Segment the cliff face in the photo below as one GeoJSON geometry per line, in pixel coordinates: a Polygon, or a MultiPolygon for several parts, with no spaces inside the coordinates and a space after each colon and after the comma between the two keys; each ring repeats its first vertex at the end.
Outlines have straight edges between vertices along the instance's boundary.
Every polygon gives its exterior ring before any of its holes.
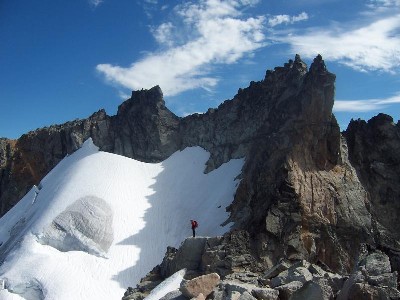
{"type": "Polygon", "coordinates": [[[392,125],[383,115],[370,122],[352,122],[343,137],[332,113],[335,75],[328,71],[321,56],[317,56],[309,69],[298,55],[283,66],[268,72],[261,82],[251,82],[249,87],[239,90],[237,96],[204,114],[195,114],[181,119],[167,109],[159,87],[133,92],[132,97],[119,106],[117,115],[108,117],[104,111],[99,111],[87,119],[41,129],[26,134],[16,141],[0,139],[0,191],[1,215],[17,202],[33,184],[37,184],[64,156],[76,150],[89,136],[103,150],[150,162],[161,161],[176,151],[189,146],[201,146],[211,153],[205,172],[210,171],[232,158],[245,157],[246,162],[242,171],[242,179],[230,209],[231,215],[228,221],[234,221],[236,228],[248,230],[254,240],[257,254],[266,264],[272,266],[282,257],[323,262],[333,270],[345,272],[352,268],[362,242],[377,246],[390,247],[393,257],[397,257],[394,251],[399,248],[398,224],[394,220],[400,209],[396,201],[400,191],[397,184],[399,173],[395,151],[400,143],[399,126],[392,125]]]}
{"type": "Polygon", "coordinates": [[[372,225],[376,240],[381,245],[393,249],[400,249],[400,224],[398,220],[400,209],[400,159],[399,155],[400,143],[400,123],[394,124],[392,117],[382,114],[380,114],[367,122],[360,120],[354,121],[352,120],[344,134],[346,138],[349,150],[349,158],[352,165],[353,165],[362,184],[368,192],[368,196],[371,214],[373,217],[372,225]]]}

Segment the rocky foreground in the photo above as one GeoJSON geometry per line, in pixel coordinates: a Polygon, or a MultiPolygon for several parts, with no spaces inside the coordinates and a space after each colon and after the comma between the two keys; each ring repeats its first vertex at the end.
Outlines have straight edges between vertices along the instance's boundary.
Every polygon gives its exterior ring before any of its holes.
{"type": "Polygon", "coordinates": [[[156,267],[134,288],[128,288],[122,300],[140,300],[145,298],[154,287],[179,270],[186,268],[186,276],[180,288],[165,295],[160,300],[210,299],[219,300],[249,300],[253,299],[264,300],[291,300],[318,299],[322,300],[335,299],[347,300],[374,299],[400,299],[400,293],[398,289],[398,273],[392,269],[391,264],[398,263],[389,258],[383,251],[373,248],[369,245],[363,244],[355,263],[353,271],[348,274],[339,274],[334,272],[327,266],[321,262],[311,263],[305,260],[289,260],[282,257],[278,263],[271,268],[266,267],[267,264],[254,255],[254,244],[251,240],[248,232],[238,230],[227,234],[222,237],[207,238],[203,237],[186,239],[179,249],[169,247],[162,263],[156,267]]]}

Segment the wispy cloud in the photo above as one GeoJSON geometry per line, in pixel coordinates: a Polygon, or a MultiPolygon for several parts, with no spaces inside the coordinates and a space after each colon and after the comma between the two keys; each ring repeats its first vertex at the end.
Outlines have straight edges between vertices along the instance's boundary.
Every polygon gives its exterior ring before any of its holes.
{"type": "Polygon", "coordinates": [[[306,20],[309,18],[307,13],[303,12],[296,16],[292,16],[284,14],[282,15],[278,15],[272,16],[268,18],[268,25],[272,27],[274,27],[281,24],[292,24],[297,22],[306,20]]]}
{"type": "Polygon", "coordinates": [[[242,11],[246,6],[257,4],[257,0],[203,0],[196,2],[188,2],[175,8],[175,18],[170,22],[166,22],[151,30],[157,42],[165,49],[161,52],[151,53],[127,67],[116,66],[109,64],[100,64],[95,68],[104,75],[107,81],[132,89],[149,88],[157,84],[161,86],[165,95],[171,96],[187,90],[198,88],[211,89],[218,83],[218,78],[211,75],[212,66],[220,64],[231,64],[248,55],[265,45],[265,37],[263,32],[265,20],[264,16],[250,17],[245,16],[242,11]]]}
{"type": "Polygon", "coordinates": [[[103,2],[103,0],[89,0],[89,4],[94,7],[95,7],[95,8],[103,2]]]}
{"type": "Polygon", "coordinates": [[[383,8],[388,8],[396,6],[400,6],[400,0],[370,0],[367,6],[373,9],[377,9],[380,10],[383,8]]]}
{"type": "Polygon", "coordinates": [[[380,110],[390,105],[395,104],[400,104],[400,91],[399,93],[391,97],[386,98],[382,99],[378,99],[356,100],[337,100],[335,101],[333,110],[336,112],[364,112],[371,111],[380,110]]]}
{"type": "Polygon", "coordinates": [[[364,16],[366,11],[359,15],[359,19],[350,23],[335,24],[326,28],[311,28],[304,32],[294,32],[290,33],[275,31],[277,41],[290,44],[292,51],[298,52],[307,57],[313,57],[317,53],[321,53],[326,60],[333,60],[358,70],[363,71],[375,71],[396,72],[400,66],[400,37],[399,33],[400,27],[399,0],[376,0],[370,2],[368,16],[364,16]]]}

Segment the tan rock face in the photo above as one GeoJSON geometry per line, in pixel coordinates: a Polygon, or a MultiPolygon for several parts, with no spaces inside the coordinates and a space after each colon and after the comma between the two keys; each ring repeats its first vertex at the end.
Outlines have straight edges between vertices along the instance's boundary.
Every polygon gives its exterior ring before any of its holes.
{"type": "Polygon", "coordinates": [[[186,282],[182,285],[180,289],[181,291],[186,297],[191,298],[198,297],[202,293],[203,297],[207,297],[219,283],[220,281],[220,276],[216,273],[212,273],[210,274],[204,275],[193,279],[186,282]]]}
{"type": "Polygon", "coordinates": [[[194,300],[204,300],[207,298],[201,293],[196,297],[191,299],[194,300]]]}

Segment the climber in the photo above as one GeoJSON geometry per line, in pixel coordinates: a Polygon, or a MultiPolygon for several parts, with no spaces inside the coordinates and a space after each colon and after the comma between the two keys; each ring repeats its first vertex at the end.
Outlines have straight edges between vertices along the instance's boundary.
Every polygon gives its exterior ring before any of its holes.
{"type": "Polygon", "coordinates": [[[193,233],[193,237],[195,237],[195,230],[198,226],[198,224],[196,220],[190,220],[191,224],[192,231],[193,233]]]}

